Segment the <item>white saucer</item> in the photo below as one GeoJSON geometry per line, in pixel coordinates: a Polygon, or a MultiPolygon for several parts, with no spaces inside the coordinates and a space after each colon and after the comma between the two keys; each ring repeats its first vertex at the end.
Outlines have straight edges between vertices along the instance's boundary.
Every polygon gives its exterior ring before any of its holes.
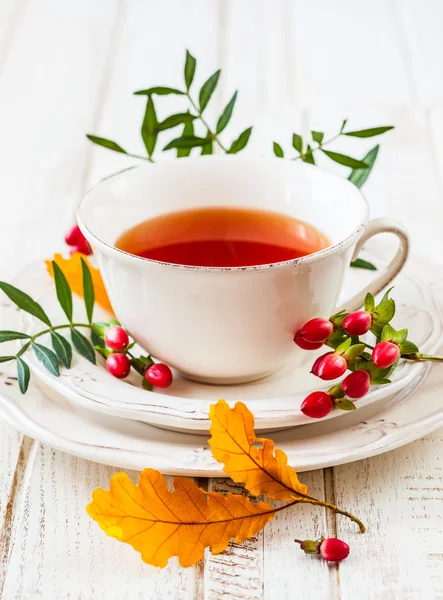
{"type": "MultiPolygon", "coordinates": [[[[55,378],[36,359],[32,352],[28,352],[25,357],[34,374],[51,389],[80,407],[121,418],[137,420],[173,430],[206,434],[209,428],[208,413],[210,404],[222,397],[229,402],[244,401],[255,415],[257,431],[269,431],[313,423],[312,419],[304,416],[298,408],[308,393],[316,389],[327,389],[332,384],[326,385],[308,372],[317,353],[312,353],[311,359],[305,366],[295,370],[287,367],[271,377],[253,383],[233,386],[212,386],[189,381],[177,376],[172,387],[165,391],[147,392],[141,388],[141,377],[134,374],[125,381],[116,380],[106,370],[101,362],[95,366],[75,353],[71,370],[61,369],[61,377],[55,378]]],[[[440,279],[441,267],[426,261],[417,259],[409,262],[404,271],[396,278],[394,295],[397,305],[397,314],[393,323],[401,328],[407,325],[410,331],[409,338],[416,343],[423,352],[433,353],[442,340],[442,323],[432,284],[440,279]]],[[[14,283],[40,301],[53,322],[66,322],[56,299],[53,283],[40,262],[27,267],[14,283]]],[[[375,387],[362,399],[357,402],[358,411],[374,403],[392,396],[422,375],[427,366],[423,363],[404,362],[394,373],[391,385],[375,387]]],[[[373,276],[373,272],[350,269],[343,293],[343,300],[365,285],[373,276]]],[[[21,326],[29,332],[38,330],[42,325],[27,314],[23,314],[21,326]]],[[[80,320],[84,314],[83,301],[74,297],[75,316],[80,320]]],[[[384,261],[370,256],[370,260],[383,269],[384,261]]],[[[328,419],[343,415],[343,411],[333,410],[328,419]]],[[[101,320],[107,317],[97,309],[94,319],[101,320]]]]}
{"type": "MultiPolygon", "coordinates": [[[[37,378],[33,378],[28,393],[23,396],[18,390],[14,366],[5,364],[0,377],[0,416],[25,434],[53,447],[84,458],[126,469],[140,470],[146,467],[154,468],[164,473],[207,477],[224,475],[218,463],[213,459],[206,441],[202,436],[169,431],[136,421],[109,416],[88,410],[49,389],[50,397],[36,386],[37,378]]],[[[274,441],[288,456],[290,464],[303,471],[345,463],[379,454],[418,439],[443,425],[443,395],[440,390],[443,379],[443,365],[434,365],[433,370],[428,362],[411,383],[382,402],[373,403],[350,413],[342,413],[340,419],[321,421],[271,434],[274,441]]],[[[430,284],[439,303],[443,305],[443,281],[440,267],[419,260],[421,274],[430,284]]],[[[19,311],[8,303],[0,305],[0,328],[17,328],[19,319],[19,311]]],[[[6,343],[1,345],[8,354],[12,343],[6,343]]]]}

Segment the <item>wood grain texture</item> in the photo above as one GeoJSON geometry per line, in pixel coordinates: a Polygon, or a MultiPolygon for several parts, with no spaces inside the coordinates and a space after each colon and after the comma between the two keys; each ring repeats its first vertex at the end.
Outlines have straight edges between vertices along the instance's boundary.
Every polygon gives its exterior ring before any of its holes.
{"type": "MultiPolygon", "coordinates": [[[[354,128],[393,123],[397,129],[382,138],[378,164],[364,189],[374,215],[400,216],[410,229],[414,250],[437,257],[442,254],[443,192],[443,130],[442,85],[443,45],[440,33],[443,20],[443,4],[438,0],[311,1],[307,0],[187,0],[124,0],[60,2],[53,0],[4,0],[0,4],[0,111],[1,206],[9,218],[0,220],[0,277],[8,279],[34,257],[50,254],[60,245],[62,232],[72,223],[74,208],[85,189],[104,176],[135,161],[92,145],[84,137],[86,131],[114,139],[132,152],[144,152],[139,130],[145,99],[131,96],[133,91],[154,84],[181,85],[185,47],[198,56],[197,86],[220,66],[224,69],[219,92],[207,115],[214,120],[235,89],[241,90],[231,126],[233,134],[252,124],[256,125],[250,151],[270,155],[274,138],[289,149],[293,130],[307,133],[312,128],[333,132],[346,115],[354,128]]],[[[295,598],[361,600],[443,598],[442,553],[442,432],[383,456],[301,476],[314,494],[359,514],[369,525],[368,533],[361,536],[347,519],[328,516],[321,509],[299,506],[279,514],[264,531],[242,545],[232,543],[223,554],[213,557],[208,552],[199,566],[183,571],[175,560],[162,572],[143,564],[133,549],[105,536],[83,511],[95,486],[107,487],[113,469],[66,455],[25,439],[5,424],[0,424],[0,591],[1,600],[41,599],[46,600],[135,598],[219,600],[291,600],[295,598]],[[315,557],[305,557],[292,539],[337,534],[352,544],[351,557],[339,566],[328,566],[315,557]]],[[[344,140],[336,148],[362,154],[379,140],[344,140]]],[[[183,108],[181,98],[163,98],[158,112],[183,108]]],[[[239,490],[238,486],[218,480],[207,483],[213,491],[239,490]]],[[[321,166],[335,170],[325,159],[321,166]]]]}
{"type": "MultiPolygon", "coordinates": [[[[95,598],[100,599],[115,598],[180,599],[191,598],[195,583],[195,568],[181,569],[175,559],[163,571],[142,563],[139,555],[129,546],[107,537],[86,513],[85,507],[90,500],[92,490],[98,487],[109,489],[109,479],[115,469],[78,459],[35,443],[26,466],[26,472],[15,512],[8,569],[2,597],[6,600],[25,598],[65,599],[72,598],[95,598]]],[[[136,481],[139,474],[130,472],[130,476],[136,481]]]]}

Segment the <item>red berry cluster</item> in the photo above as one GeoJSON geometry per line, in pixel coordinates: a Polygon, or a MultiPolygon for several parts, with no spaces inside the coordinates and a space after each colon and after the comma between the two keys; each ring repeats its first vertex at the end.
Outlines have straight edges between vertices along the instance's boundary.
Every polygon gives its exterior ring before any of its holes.
{"type": "Polygon", "coordinates": [[[135,357],[131,354],[130,350],[134,344],[130,343],[129,334],[116,320],[112,319],[106,323],[94,323],[93,328],[94,332],[103,343],[95,346],[96,350],[106,359],[106,369],[115,377],[121,379],[126,378],[129,374],[132,367],[143,376],[143,387],[146,389],[152,389],[152,387],[167,388],[172,384],[173,378],[172,372],[167,365],[160,363],[156,363],[148,356],[135,357]]]}
{"type": "Polygon", "coordinates": [[[294,342],[304,350],[316,350],[326,344],[331,350],[317,358],[310,372],[324,381],[334,380],[342,376],[349,370],[351,371],[340,383],[325,391],[315,391],[307,396],[301,406],[301,411],[306,415],[313,418],[321,418],[327,416],[334,407],[346,410],[356,409],[352,400],[361,398],[368,393],[371,384],[378,385],[390,383],[388,376],[395,367],[400,356],[411,357],[419,350],[412,342],[407,340],[407,329],[397,331],[389,324],[395,313],[395,301],[389,297],[390,289],[377,306],[371,293],[366,296],[365,309],[348,314],[344,311],[334,315],[329,319],[315,318],[307,322],[295,335],[294,342]],[[358,338],[372,332],[377,339],[374,347],[358,338]]]}
{"type": "Polygon", "coordinates": [[[91,247],[83,234],[78,226],[79,225],[74,225],[67,233],[65,236],[65,241],[67,245],[71,247],[70,252],[71,255],[76,252],[86,255],[90,255],[92,251],[91,247]]]}

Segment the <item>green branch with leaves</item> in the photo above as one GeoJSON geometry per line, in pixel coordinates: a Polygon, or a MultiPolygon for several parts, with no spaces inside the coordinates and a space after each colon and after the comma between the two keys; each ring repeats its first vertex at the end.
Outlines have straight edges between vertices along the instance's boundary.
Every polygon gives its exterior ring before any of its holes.
{"type": "MultiPolygon", "coordinates": [[[[134,158],[155,162],[154,154],[160,134],[182,126],[181,134],[170,141],[163,147],[162,151],[175,150],[178,158],[189,156],[198,147],[201,155],[212,154],[217,151],[235,155],[245,149],[251,137],[253,126],[248,127],[229,143],[225,139],[225,131],[231,119],[238,96],[238,90],[234,93],[217,120],[215,126],[210,125],[205,112],[216,89],[221,73],[220,68],[208,78],[198,92],[198,97],[192,86],[198,61],[186,50],[183,89],[161,86],[156,86],[137,91],[134,95],[147,97],[146,106],[141,129],[141,135],[147,154],[143,156],[126,151],[122,146],[111,140],[91,134],[87,135],[88,139],[98,145],[134,158]],[[156,106],[159,96],[176,95],[186,101],[183,111],[170,115],[162,121],[158,120],[156,106]],[[196,122],[200,124],[203,134],[196,136],[195,127],[196,122]]],[[[336,163],[351,169],[347,179],[360,188],[365,183],[375,163],[379,149],[379,145],[374,146],[362,159],[352,157],[330,149],[330,145],[340,137],[369,138],[377,136],[392,130],[393,126],[383,126],[355,131],[346,131],[347,120],[345,118],[338,133],[326,140],[324,132],[313,130],[310,135],[312,139],[305,141],[299,133],[292,134],[292,146],[296,153],[291,160],[301,160],[309,164],[316,164],[315,155],[320,152],[336,163]]],[[[375,265],[361,259],[357,259],[350,266],[375,270],[375,265]]],[[[285,152],[279,143],[273,142],[273,153],[280,158],[285,158],[285,152]]]]}

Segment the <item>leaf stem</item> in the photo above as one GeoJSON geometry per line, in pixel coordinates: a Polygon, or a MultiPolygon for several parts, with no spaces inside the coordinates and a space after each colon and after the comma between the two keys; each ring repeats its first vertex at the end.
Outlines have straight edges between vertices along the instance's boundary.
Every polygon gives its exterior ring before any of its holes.
{"type": "Polygon", "coordinates": [[[401,357],[407,360],[420,361],[426,361],[443,362],[443,356],[430,355],[426,354],[416,353],[412,353],[414,354],[401,354],[401,357]]]}
{"type": "Polygon", "coordinates": [[[358,525],[361,533],[363,533],[366,531],[366,527],[361,520],[356,517],[347,511],[341,509],[333,504],[316,499],[309,496],[299,496],[299,502],[309,503],[315,505],[319,505],[324,507],[330,510],[334,513],[339,514],[345,516],[358,525]]]}
{"type": "Polygon", "coordinates": [[[334,141],[338,138],[342,136],[342,132],[339,132],[339,133],[323,143],[319,144],[318,144],[316,148],[312,148],[304,154],[302,153],[301,152],[299,156],[293,158],[292,160],[294,161],[298,160],[303,159],[307,156],[310,155],[328,145],[334,141]]]}
{"type": "Polygon", "coordinates": [[[147,157],[131,153],[126,152],[126,155],[134,158],[139,159],[145,160],[149,162],[153,163],[155,162],[152,158],[152,157],[147,156],[147,157]]]}
{"type": "Polygon", "coordinates": [[[71,328],[79,327],[92,328],[92,324],[82,323],[71,323],[67,324],[60,325],[52,326],[35,334],[29,338],[29,341],[25,344],[23,346],[15,356],[15,360],[21,357],[33,343],[36,339],[46,334],[60,329],[71,328]]]}
{"type": "Polygon", "coordinates": [[[207,122],[203,117],[201,112],[196,104],[193,100],[188,89],[186,95],[197,114],[197,118],[201,121],[206,128],[210,136],[218,145],[225,153],[228,153],[228,149],[224,146],[216,134],[212,131],[207,122]]]}

